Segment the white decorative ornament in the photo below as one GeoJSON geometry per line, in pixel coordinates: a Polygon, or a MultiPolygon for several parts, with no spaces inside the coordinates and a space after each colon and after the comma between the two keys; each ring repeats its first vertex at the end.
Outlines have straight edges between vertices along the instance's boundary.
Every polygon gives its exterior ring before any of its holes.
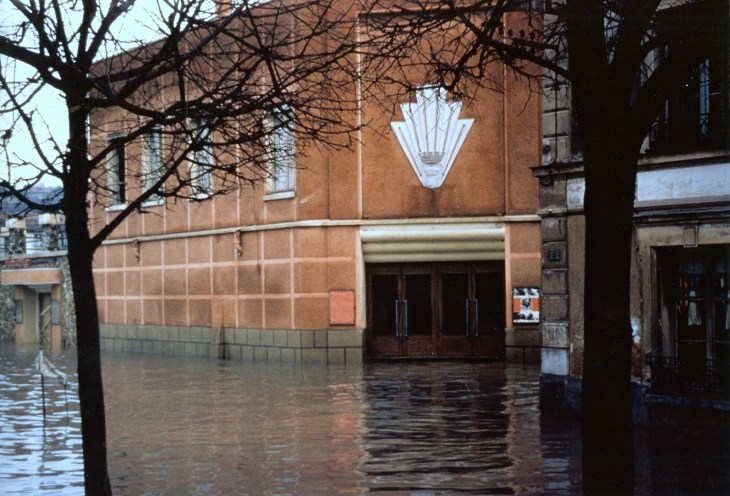
{"type": "Polygon", "coordinates": [[[416,103],[401,104],[401,107],[405,122],[391,122],[391,126],[422,185],[427,188],[435,189],[442,185],[475,119],[459,119],[462,102],[446,102],[446,90],[435,86],[423,86],[416,91],[416,103]]]}

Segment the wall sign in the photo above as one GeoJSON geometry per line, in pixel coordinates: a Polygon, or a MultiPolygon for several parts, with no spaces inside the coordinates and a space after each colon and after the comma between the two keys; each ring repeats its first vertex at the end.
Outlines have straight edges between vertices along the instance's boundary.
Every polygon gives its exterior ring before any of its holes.
{"type": "Polygon", "coordinates": [[[404,122],[392,122],[391,126],[422,185],[427,188],[434,189],[442,185],[475,119],[459,119],[462,102],[446,102],[446,90],[435,86],[422,86],[416,92],[416,103],[401,104],[404,122]]]}
{"type": "Polygon", "coordinates": [[[534,324],[539,323],[539,289],[528,287],[517,287],[513,289],[513,323],[525,323],[534,324]]]}

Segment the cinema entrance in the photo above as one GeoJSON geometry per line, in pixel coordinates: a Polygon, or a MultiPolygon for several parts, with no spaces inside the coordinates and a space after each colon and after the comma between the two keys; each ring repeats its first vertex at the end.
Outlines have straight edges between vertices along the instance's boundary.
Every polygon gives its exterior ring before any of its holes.
{"type": "Polygon", "coordinates": [[[368,313],[367,350],[370,357],[468,357],[503,358],[505,343],[505,293],[504,264],[501,260],[492,262],[387,264],[370,264],[366,265],[368,313]]]}

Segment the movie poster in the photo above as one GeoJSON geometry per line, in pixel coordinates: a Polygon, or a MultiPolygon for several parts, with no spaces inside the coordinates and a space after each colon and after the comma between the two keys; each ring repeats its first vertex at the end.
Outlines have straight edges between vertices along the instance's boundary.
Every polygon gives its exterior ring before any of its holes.
{"type": "Polygon", "coordinates": [[[539,288],[520,287],[518,288],[513,288],[513,323],[525,323],[532,324],[539,323],[539,288]]]}

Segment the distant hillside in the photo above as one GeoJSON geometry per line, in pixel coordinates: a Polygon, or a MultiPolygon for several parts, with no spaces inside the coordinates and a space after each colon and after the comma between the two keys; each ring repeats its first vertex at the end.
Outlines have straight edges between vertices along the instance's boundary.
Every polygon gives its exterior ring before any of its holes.
{"type": "MultiPolygon", "coordinates": [[[[62,194],[62,187],[48,187],[40,185],[32,187],[26,195],[30,200],[39,203],[54,203],[58,201],[62,194]]],[[[31,214],[39,212],[33,210],[28,210],[27,207],[14,197],[7,197],[0,201],[0,215],[12,216],[22,213],[31,214]]],[[[5,196],[7,193],[0,188],[0,197],[5,196]]]]}

